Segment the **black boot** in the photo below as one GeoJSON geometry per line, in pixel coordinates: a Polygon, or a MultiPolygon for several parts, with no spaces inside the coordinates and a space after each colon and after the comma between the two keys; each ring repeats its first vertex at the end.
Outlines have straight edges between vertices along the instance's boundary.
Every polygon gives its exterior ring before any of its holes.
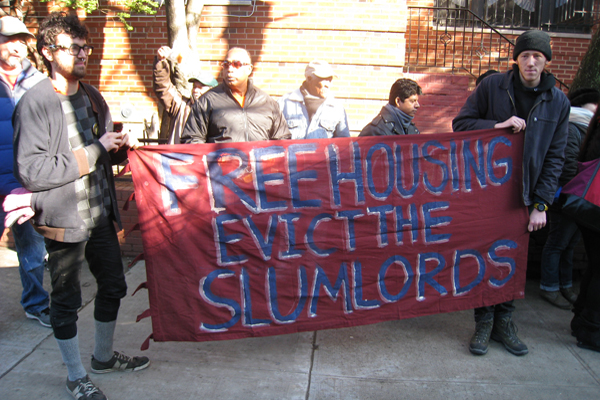
{"type": "Polygon", "coordinates": [[[492,330],[493,324],[493,320],[492,319],[488,320],[484,320],[477,322],[475,331],[470,341],[469,349],[472,354],[479,355],[484,355],[488,352],[489,341],[492,330]]]}
{"type": "Polygon", "coordinates": [[[491,335],[492,339],[503,344],[508,351],[515,355],[520,356],[524,355],[528,353],[528,348],[517,336],[517,330],[516,326],[512,320],[511,316],[507,316],[495,319],[491,335]]]}
{"type": "Polygon", "coordinates": [[[576,318],[578,319],[576,329],[574,329],[574,334],[578,341],[577,346],[588,349],[600,352],[600,313],[585,308],[580,315],[575,317],[571,323],[573,328],[573,322],[576,318]]]}
{"type": "Polygon", "coordinates": [[[595,351],[600,352],[600,330],[590,330],[585,327],[581,327],[577,332],[576,336],[578,341],[576,346],[583,348],[595,351]]]}
{"type": "Polygon", "coordinates": [[[583,323],[582,319],[581,318],[578,314],[575,314],[575,315],[571,321],[570,325],[571,329],[571,335],[575,337],[577,337],[577,333],[581,330],[583,323]]]}

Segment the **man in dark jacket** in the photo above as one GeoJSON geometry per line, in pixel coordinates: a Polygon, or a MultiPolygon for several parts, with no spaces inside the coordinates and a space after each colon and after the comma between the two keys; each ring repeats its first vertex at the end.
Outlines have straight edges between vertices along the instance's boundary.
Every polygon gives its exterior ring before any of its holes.
{"type": "MultiPolygon", "coordinates": [[[[13,127],[11,119],[14,108],[25,92],[46,77],[33,67],[27,59],[27,41],[35,38],[21,21],[11,16],[0,17],[0,197],[4,198],[8,194],[21,191],[22,187],[13,174],[13,127]]],[[[50,328],[49,301],[49,296],[43,285],[44,269],[46,252],[43,237],[36,232],[30,223],[17,224],[12,225],[12,231],[19,261],[19,272],[23,288],[21,302],[27,317],[38,320],[42,326],[50,328]]],[[[0,216],[3,232],[5,213],[0,207],[0,216]]]]}
{"type": "Polygon", "coordinates": [[[418,101],[418,96],[422,94],[422,89],[415,81],[408,79],[398,79],[391,87],[389,98],[389,103],[385,105],[371,123],[364,127],[359,136],[407,135],[408,134],[419,134],[418,130],[412,121],[420,105],[418,101]]]}
{"type": "MultiPolygon", "coordinates": [[[[566,214],[562,214],[560,205],[552,205],[548,210],[549,224],[549,233],[542,254],[541,265],[540,295],[544,300],[557,307],[564,309],[571,309],[577,298],[572,286],[573,251],[581,236],[574,220],[566,214]]],[[[600,92],[592,88],[580,88],[568,94],[571,105],[569,120],[568,139],[565,151],[565,162],[559,180],[559,187],[563,186],[577,174],[577,158],[590,121],[594,114],[600,101],[600,92]]]]}
{"type": "Polygon", "coordinates": [[[113,350],[113,338],[120,301],[126,294],[127,290],[117,234],[113,221],[120,225],[112,165],[126,159],[126,150],[135,144],[128,136],[112,131],[112,122],[107,104],[96,88],[79,81],[85,77],[88,57],[94,49],[86,43],[88,31],[75,16],[52,12],[39,26],[37,49],[44,59],[50,78],[43,80],[28,91],[17,105],[13,118],[15,133],[14,144],[15,174],[25,189],[32,191],[21,200],[15,199],[15,212],[27,207],[32,207],[34,226],[45,238],[52,284],[50,315],[54,334],[68,373],[66,385],[68,392],[77,399],[107,399],[90,380],[82,363],[78,344],[77,313],[82,304],[79,275],[85,259],[98,284],[94,310],[95,330],[95,345],[91,361],[91,372],[134,371],[146,368],[150,364],[147,357],[128,357],[113,350]]]}
{"type": "MultiPolygon", "coordinates": [[[[551,74],[543,72],[547,63],[552,57],[549,34],[533,29],[520,35],[515,44],[513,58],[516,62],[510,72],[491,75],[482,80],[453,121],[454,131],[500,128],[512,128],[513,132],[525,131],[523,160],[522,197],[525,206],[529,207],[530,215],[528,226],[530,233],[546,226],[546,210],[553,201],[564,162],[564,150],[567,138],[569,103],[565,95],[555,87],[555,79],[551,74]]],[[[475,309],[476,330],[471,339],[469,348],[472,353],[478,355],[486,354],[490,337],[504,344],[506,349],[516,355],[528,354],[527,346],[516,336],[516,327],[512,319],[513,300],[493,306],[483,307],[475,309]]]]}
{"type": "Polygon", "coordinates": [[[223,82],[198,99],[193,105],[182,134],[181,143],[243,142],[265,140],[291,139],[291,135],[288,129],[287,124],[277,103],[265,92],[253,85],[249,77],[252,71],[251,57],[245,49],[233,47],[229,50],[225,60],[222,64],[223,70],[222,74],[223,82]]]}

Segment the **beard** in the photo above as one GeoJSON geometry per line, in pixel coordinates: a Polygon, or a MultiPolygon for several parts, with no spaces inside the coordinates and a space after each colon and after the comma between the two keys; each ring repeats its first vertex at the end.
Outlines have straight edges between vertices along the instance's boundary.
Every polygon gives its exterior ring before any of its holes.
{"type": "Polygon", "coordinates": [[[79,80],[83,79],[86,75],[86,66],[84,65],[82,66],[74,66],[71,72],[71,76],[76,79],[79,80]]]}
{"type": "Polygon", "coordinates": [[[70,63],[65,63],[60,61],[62,60],[55,59],[56,63],[53,66],[53,70],[64,77],[68,80],[77,81],[85,77],[86,76],[87,60],[83,63],[79,63],[79,59],[75,59],[70,63]]]}

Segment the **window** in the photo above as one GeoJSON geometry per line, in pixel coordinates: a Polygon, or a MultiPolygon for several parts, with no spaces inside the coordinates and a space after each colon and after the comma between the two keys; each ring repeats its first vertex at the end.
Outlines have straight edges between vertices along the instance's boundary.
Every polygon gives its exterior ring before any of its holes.
{"type": "Polygon", "coordinates": [[[436,0],[434,6],[448,8],[448,12],[468,13],[467,9],[486,23],[497,29],[527,29],[534,28],[556,32],[589,33],[594,22],[594,4],[595,0],[466,0],[436,0]]]}

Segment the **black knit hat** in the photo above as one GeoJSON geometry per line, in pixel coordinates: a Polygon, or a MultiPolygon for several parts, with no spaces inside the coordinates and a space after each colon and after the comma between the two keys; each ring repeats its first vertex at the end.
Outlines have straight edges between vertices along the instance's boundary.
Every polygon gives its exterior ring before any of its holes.
{"type": "Polygon", "coordinates": [[[517,38],[513,54],[513,60],[517,60],[519,54],[524,51],[529,50],[539,51],[546,57],[547,61],[551,61],[552,56],[552,52],[550,44],[550,36],[546,32],[538,30],[530,30],[523,33],[517,38]]]}
{"type": "Polygon", "coordinates": [[[567,97],[569,98],[572,107],[580,107],[586,104],[591,103],[596,104],[600,103],[600,93],[597,89],[589,88],[580,88],[569,93],[567,97]]]}

